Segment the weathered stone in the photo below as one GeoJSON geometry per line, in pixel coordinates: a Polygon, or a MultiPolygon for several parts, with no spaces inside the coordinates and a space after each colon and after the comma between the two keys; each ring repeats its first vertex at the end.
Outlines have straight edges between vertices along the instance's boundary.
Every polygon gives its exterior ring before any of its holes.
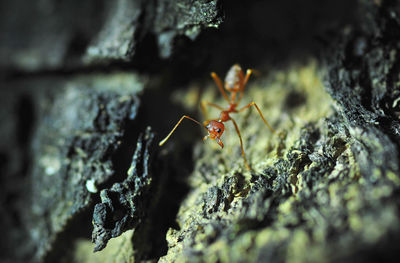
{"type": "Polygon", "coordinates": [[[138,46],[145,37],[154,36],[158,45],[160,55],[164,58],[171,57],[176,37],[185,36],[194,40],[203,28],[218,27],[222,21],[222,14],[217,4],[218,0],[204,1],[181,0],[172,2],[166,1],[123,0],[111,1],[61,1],[49,0],[38,2],[17,1],[0,1],[0,29],[2,36],[0,43],[0,68],[13,72],[27,71],[32,72],[40,71],[71,70],[85,66],[113,61],[131,61],[136,52],[138,46]]]}
{"type": "Polygon", "coordinates": [[[119,236],[124,232],[137,226],[145,217],[148,211],[151,198],[150,191],[153,180],[151,170],[151,148],[153,144],[154,135],[148,127],[145,134],[140,134],[130,167],[128,170],[126,179],[121,182],[116,183],[109,189],[102,190],[100,194],[101,202],[95,205],[93,215],[93,227],[92,240],[96,245],[94,249],[95,252],[104,248],[107,244],[108,240],[119,236]]]}
{"type": "MultiPolygon", "coordinates": [[[[26,193],[20,199],[21,210],[18,215],[25,228],[26,243],[31,245],[31,250],[24,252],[34,254],[33,261],[41,260],[52,247],[57,237],[63,231],[70,220],[77,217],[81,212],[91,206],[92,198],[111,177],[118,177],[121,168],[126,161],[118,155],[129,141],[124,139],[128,128],[133,125],[136,118],[139,105],[138,93],[143,88],[143,84],[135,75],[122,73],[111,75],[97,75],[73,78],[67,81],[62,79],[41,79],[31,80],[29,84],[23,81],[16,81],[7,83],[13,86],[14,91],[11,96],[24,98],[32,103],[30,110],[36,121],[31,120],[32,143],[30,152],[32,156],[27,157],[30,162],[30,177],[20,189],[26,193]]],[[[2,99],[8,100],[7,93],[3,93],[2,99]]],[[[30,254],[19,254],[23,258],[30,254]]],[[[6,217],[12,216],[6,210],[6,217]]],[[[129,150],[123,153],[129,155],[129,150]]],[[[10,192],[4,188],[5,193],[10,192]]]]}
{"type": "MultiPolygon", "coordinates": [[[[221,64],[248,63],[256,69],[248,84],[242,101],[243,105],[254,100],[277,132],[272,135],[255,110],[233,115],[240,128],[247,158],[253,169],[250,173],[244,166],[238,136],[228,123],[223,138],[225,146],[222,151],[213,141],[201,142],[201,131],[184,122],[159,152],[150,150],[153,133],[143,133],[137,142],[137,136],[149,122],[157,130],[168,132],[183,113],[197,118],[195,111],[201,98],[226,106],[211,80],[193,79],[193,72],[173,61],[165,71],[152,73],[148,92],[142,99],[141,118],[137,122],[129,117],[136,103],[135,97],[126,90],[132,82],[115,73],[108,75],[91,73],[91,61],[128,60],[138,52],[140,42],[147,33],[158,41],[162,56],[169,56],[179,35],[194,39],[202,29],[219,23],[222,16],[216,1],[177,1],[176,5],[166,1],[119,1],[108,4],[108,15],[100,34],[91,43],[98,57],[88,55],[88,71],[75,70],[90,76],[78,77],[72,72],[38,72],[40,77],[22,74],[19,89],[2,90],[0,115],[5,125],[0,134],[10,140],[0,142],[1,202],[0,232],[7,241],[0,244],[3,258],[24,261],[43,258],[48,262],[61,261],[98,262],[100,255],[122,262],[147,261],[174,262],[348,262],[390,261],[398,258],[400,165],[399,160],[399,39],[400,33],[399,4],[395,1],[374,1],[360,0],[352,18],[358,22],[341,27],[341,15],[351,13],[349,8],[342,8],[341,12],[321,21],[331,10],[332,5],[307,1],[297,4],[290,1],[272,2],[225,2],[227,18],[232,19],[222,31],[216,31],[211,53],[221,64]],[[311,42],[329,44],[334,47],[321,53],[323,62],[308,57],[310,48],[299,47],[311,42]],[[101,252],[93,254],[88,232],[92,215],[94,228],[93,235],[97,250],[106,246],[101,252]],[[265,66],[272,56],[282,64],[265,66]],[[54,73],[71,78],[55,81],[54,73]],[[178,84],[185,84],[185,89],[171,89],[178,84]],[[110,250],[113,241],[122,246],[110,250]],[[128,236],[118,236],[126,230],[128,236]],[[124,25],[114,30],[113,25],[124,25]]],[[[173,57],[191,62],[197,74],[209,74],[208,69],[199,67],[204,53],[200,52],[209,38],[205,37],[190,47],[193,53],[178,53],[173,57]]],[[[208,66],[219,73],[218,61],[208,66]]],[[[210,117],[218,117],[220,112],[210,109],[210,117]]],[[[121,70],[131,70],[130,65],[124,64],[121,70]]],[[[2,83],[14,87],[15,80],[2,83]]]]}
{"type": "Polygon", "coordinates": [[[202,29],[210,27],[218,27],[222,21],[222,17],[217,5],[219,0],[207,1],[203,1],[181,0],[172,2],[167,0],[157,1],[157,3],[152,32],[156,35],[161,57],[166,58],[170,57],[172,53],[174,45],[174,39],[178,36],[185,36],[193,40],[198,36],[202,29]]]}
{"type": "Polygon", "coordinates": [[[0,55],[2,58],[0,62],[0,67],[3,70],[21,70],[25,71],[52,70],[68,67],[75,67],[81,64],[81,57],[84,53],[89,42],[96,34],[100,27],[103,17],[103,13],[106,1],[99,1],[95,0],[83,1],[76,0],[68,1],[56,1],[52,0],[40,1],[32,1],[16,0],[14,1],[0,1],[0,30],[1,34],[0,47],[0,55]]]}
{"type": "MultiPolygon", "coordinates": [[[[108,4],[108,15],[102,28],[98,35],[87,49],[86,60],[92,61],[93,60],[119,60],[117,59],[127,60],[132,57],[135,52],[137,41],[141,38],[139,32],[141,24],[140,17],[144,13],[143,6],[143,1],[123,0],[117,0],[119,1],[114,1],[108,4]]],[[[146,32],[146,29],[142,29],[143,32],[146,32]]]]}

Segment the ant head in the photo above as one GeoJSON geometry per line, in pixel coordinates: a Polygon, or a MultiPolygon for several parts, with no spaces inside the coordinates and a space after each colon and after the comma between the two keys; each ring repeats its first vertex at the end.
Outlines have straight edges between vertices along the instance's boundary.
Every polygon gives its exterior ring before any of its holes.
{"type": "Polygon", "coordinates": [[[223,133],[225,128],[223,123],[218,121],[212,120],[206,125],[206,129],[208,130],[208,134],[205,138],[205,139],[208,137],[213,140],[215,139],[219,145],[220,145],[222,149],[224,146],[220,138],[221,137],[223,133]]]}

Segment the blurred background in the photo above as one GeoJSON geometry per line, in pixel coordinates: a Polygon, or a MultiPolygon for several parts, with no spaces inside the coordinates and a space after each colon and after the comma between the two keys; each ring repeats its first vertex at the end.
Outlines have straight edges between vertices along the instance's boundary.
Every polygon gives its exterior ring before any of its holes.
{"type": "MultiPolygon", "coordinates": [[[[388,226],[398,222],[398,167],[396,134],[392,121],[397,121],[397,77],[383,79],[380,87],[367,84],[380,74],[363,74],[375,58],[386,58],[391,63],[385,74],[397,74],[398,5],[393,1],[353,1],[283,0],[277,1],[169,0],[85,0],[61,0],[15,1],[0,0],[0,138],[0,231],[3,237],[0,247],[0,262],[139,262],[204,260],[212,262],[288,262],[354,262],[373,261],[388,253],[387,261],[397,253],[388,243],[399,240],[399,234],[388,226]],[[248,135],[244,140],[252,160],[261,172],[245,173],[235,163],[242,161],[236,136],[222,153],[199,143],[202,133],[190,124],[182,125],[175,138],[162,149],[154,147],[184,113],[202,120],[198,105],[202,97],[222,103],[209,74],[216,71],[222,78],[234,63],[255,70],[255,84],[248,100],[260,100],[278,132],[277,138],[267,137],[268,144],[261,146],[252,134],[265,127],[251,125],[256,116],[239,121],[248,135]],[[317,177],[323,175],[331,181],[343,182],[344,189],[364,176],[363,163],[376,146],[368,146],[364,157],[352,143],[359,138],[354,127],[365,127],[358,123],[352,123],[351,103],[341,105],[340,100],[353,96],[374,116],[366,120],[377,123],[377,145],[384,145],[382,153],[393,153],[393,163],[373,166],[381,173],[374,179],[367,175],[368,186],[354,191],[362,195],[384,176],[393,183],[383,185],[374,196],[359,205],[365,210],[383,217],[348,223],[351,210],[341,211],[351,199],[361,197],[353,193],[337,193],[341,201],[336,205],[331,193],[329,204],[322,200],[313,211],[312,198],[317,198],[317,177]],[[295,209],[289,214],[297,220],[286,224],[278,242],[268,235],[249,237],[249,244],[242,240],[245,233],[271,227],[290,206],[297,207],[317,221],[309,221],[295,209]],[[231,203],[238,196],[259,205],[255,219],[228,217],[247,206],[245,202],[232,211],[218,203],[231,203]],[[186,229],[180,209],[189,205],[191,196],[201,199],[200,224],[186,229]],[[359,234],[367,241],[336,256],[334,249],[346,247],[359,238],[355,224],[361,229],[380,220],[384,221],[378,234],[359,234]],[[119,237],[121,244],[110,244],[115,250],[97,259],[91,239],[99,250],[106,246],[108,240],[133,229],[135,234],[119,237]],[[224,251],[237,241],[247,246],[249,257],[224,251]],[[297,257],[308,252],[295,244],[301,239],[312,247],[309,257],[297,257]],[[297,231],[307,224],[325,225],[322,232],[310,230],[297,231]],[[385,197],[394,210],[374,210],[385,197]],[[318,146],[323,151],[333,150],[324,162],[318,162],[318,146]],[[212,246],[230,236],[235,236],[221,250],[212,246]],[[342,80],[342,69],[357,80],[342,80]],[[200,242],[188,233],[206,233],[200,242]],[[344,93],[340,90],[342,86],[352,88],[357,94],[344,93]],[[362,257],[371,247],[377,257],[362,257]],[[337,225],[328,217],[338,215],[337,225]],[[201,184],[203,192],[193,193],[201,184]],[[351,179],[346,185],[341,176],[351,179]],[[210,254],[199,252],[211,248],[210,254]],[[384,239],[393,232],[393,239],[384,239]],[[322,169],[309,170],[314,165],[322,169]],[[188,244],[178,249],[186,239],[188,244]],[[329,212],[321,212],[326,205],[329,212]],[[235,231],[229,225],[237,226],[235,231]]],[[[329,192],[326,179],[320,188],[329,192]]]]}

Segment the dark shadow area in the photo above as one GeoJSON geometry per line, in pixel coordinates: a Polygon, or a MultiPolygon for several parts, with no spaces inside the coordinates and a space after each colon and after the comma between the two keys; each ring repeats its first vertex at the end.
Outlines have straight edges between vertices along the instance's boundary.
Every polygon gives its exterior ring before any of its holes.
{"type": "Polygon", "coordinates": [[[398,248],[398,245],[400,241],[400,233],[397,231],[395,231],[384,237],[381,241],[376,243],[372,245],[367,245],[361,246],[348,254],[347,256],[341,258],[337,258],[337,256],[333,256],[334,261],[346,263],[354,262],[355,263],[381,262],[385,262],[389,263],[393,262],[397,262],[400,255],[400,252],[398,248]]]}
{"type": "Polygon", "coordinates": [[[181,203],[184,198],[190,190],[185,180],[193,169],[192,161],[184,163],[179,168],[174,165],[183,156],[187,156],[189,160],[192,155],[192,151],[191,147],[179,148],[179,155],[172,154],[164,158],[156,160],[157,163],[153,166],[153,171],[156,176],[156,184],[152,191],[154,194],[155,203],[147,218],[135,231],[132,242],[135,250],[135,261],[152,260],[157,260],[162,256],[166,255],[168,249],[166,235],[169,228],[178,229],[179,227],[175,220],[177,214],[181,203]]]}
{"type": "Polygon", "coordinates": [[[31,139],[33,130],[33,126],[35,122],[35,118],[34,107],[32,100],[32,98],[28,95],[21,94],[18,104],[16,107],[16,111],[17,117],[16,115],[17,125],[17,139],[21,147],[26,147],[29,143],[31,139]]]}
{"type": "Polygon", "coordinates": [[[28,231],[24,221],[24,217],[27,209],[27,186],[29,179],[29,170],[32,160],[30,149],[31,140],[35,123],[35,113],[32,98],[26,94],[15,90],[15,93],[9,92],[3,93],[0,108],[0,113],[2,120],[0,127],[3,140],[0,146],[0,231],[4,240],[0,245],[0,259],[11,257],[17,255],[18,260],[29,260],[33,243],[29,239],[28,231]],[[24,248],[16,245],[24,243],[24,248]]]}
{"type": "Polygon", "coordinates": [[[78,238],[87,239],[91,236],[91,221],[93,210],[93,206],[90,206],[89,208],[82,211],[69,220],[63,231],[57,236],[54,242],[52,247],[43,260],[43,262],[47,263],[56,262],[73,262],[73,252],[74,250],[72,245],[78,238]]]}
{"type": "Polygon", "coordinates": [[[289,92],[286,98],[285,97],[285,101],[283,104],[284,106],[284,110],[289,111],[293,111],[298,107],[307,103],[307,99],[306,95],[300,92],[293,90],[294,91],[289,92]]]}
{"type": "Polygon", "coordinates": [[[36,122],[35,115],[35,108],[33,104],[33,99],[28,95],[22,94],[17,105],[16,113],[17,129],[17,138],[19,145],[21,149],[21,158],[23,159],[21,169],[20,175],[24,177],[28,177],[29,170],[32,163],[31,157],[30,146],[34,130],[34,126],[36,122]]]}
{"type": "MultiPolygon", "coordinates": [[[[141,125],[146,126],[150,125],[156,133],[155,142],[158,156],[153,162],[153,173],[155,180],[151,192],[154,193],[152,207],[146,220],[137,228],[133,237],[134,248],[136,251],[135,256],[135,260],[154,260],[166,254],[168,248],[167,245],[166,234],[169,228],[177,229],[178,226],[175,220],[181,202],[190,190],[186,181],[193,169],[193,145],[202,138],[201,127],[188,121],[182,123],[167,143],[161,147],[158,146],[159,141],[165,137],[184,113],[197,118],[195,112],[188,112],[178,105],[172,103],[169,97],[170,93],[168,88],[161,90],[156,89],[158,81],[150,81],[149,87],[144,93],[142,97],[142,103],[138,121],[141,125]]],[[[171,86],[179,85],[175,83],[169,82],[171,86]]]]}
{"type": "MultiPolygon", "coordinates": [[[[136,149],[136,144],[139,134],[145,130],[144,126],[140,124],[140,120],[137,120],[136,115],[135,118],[130,120],[126,121],[125,126],[121,128],[124,132],[120,140],[121,143],[118,147],[117,151],[112,155],[111,159],[113,164],[113,168],[115,172],[110,181],[106,182],[103,184],[99,185],[99,189],[106,189],[111,188],[113,184],[117,182],[121,182],[126,179],[128,170],[132,162],[132,158],[136,149]]],[[[139,103],[139,99],[137,98],[135,103],[139,103]]],[[[132,105],[131,107],[137,107],[132,105]]]]}
{"type": "MultiPolygon", "coordinates": [[[[210,72],[215,71],[222,76],[235,63],[239,63],[245,68],[253,68],[257,69],[283,67],[291,62],[300,62],[306,59],[311,55],[316,56],[330,44],[330,39],[340,33],[339,29],[345,25],[353,22],[356,8],[356,1],[341,0],[337,1],[318,1],[314,0],[296,1],[287,0],[277,1],[222,1],[225,18],[224,22],[219,29],[208,29],[202,32],[196,40],[192,41],[184,37],[175,40],[175,46],[173,55],[168,64],[172,74],[172,78],[182,84],[197,78],[203,79],[208,77],[210,72]]],[[[150,53],[144,52],[139,52],[143,58],[147,54],[151,57],[156,48],[150,53]]],[[[151,46],[150,37],[141,44],[145,46],[151,46]]],[[[157,67],[157,64],[152,64],[149,70],[153,67],[157,67]]],[[[146,59],[140,62],[149,64],[146,59]]]]}
{"type": "MultiPolygon", "coordinates": [[[[301,1],[283,0],[266,1],[256,0],[244,2],[236,0],[234,1],[220,1],[225,20],[218,29],[207,29],[202,31],[197,39],[193,41],[184,36],[176,38],[174,42],[172,56],[168,59],[163,60],[158,55],[158,49],[155,36],[149,33],[139,42],[131,62],[111,61],[107,63],[88,66],[72,66],[68,64],[63,68],[52,70],[44,70],[33,72],[26,72],[11,68],[2,72],[3,78],[12,79],[29,76],[37,77],[46,75],[57,76],[69,75],[78,73],[105,72],[116,70],[134,70],[140,73],[159,75],[161,71],[176,83],[183,85],[195,79],[208,79],[210,71],[214,71],[223,76],[233,63],[239,63],[244,68],[266,69],[270,68],[283,67],[291,62],[301,62],[311,56],[317,56],[329,45],[331,40],[340,33],[339,30],[348,24],[353,23],[355,19],[356,1],[352,0],[325,1],[309,0],[301,1]]],[[[75,35],[68,48],[68,54],[81,54],[88,41],[83,36],[75,35]]],[[[175,87],[162,87],[170,90],[175,87]]]]}

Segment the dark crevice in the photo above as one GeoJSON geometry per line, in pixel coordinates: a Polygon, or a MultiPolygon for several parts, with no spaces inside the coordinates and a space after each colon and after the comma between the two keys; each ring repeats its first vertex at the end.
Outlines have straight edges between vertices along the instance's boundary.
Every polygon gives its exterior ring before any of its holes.
{"type": "Polygon", "coordinates": [[[400,234],[398,230],[388,233],[384,238],[373,244],[363,244],[355,241],[355,248],[352,250],[344,254],[332,255],[332,260],[336,262],[351,263],[376,262],[397,262],[400,255],[400,250],[398,249],[398,245],[400,241],[400,234]]]}
{"type": "MultiPolygon", "coordinates": [[[[169,91],[161,92],[151,87],[158,81],[150,82],[148,89],[146,89],[142,97],[143,102],[138,120],[138,123],[145,126],[150,125],[156,132],[155,142],[156,146],[156,151],[158,156],[153,162],[152,172],[154,176],[151,192],[152,193],[151,208],[146,219],[137,228],[133,237],[133,244],[135,251],[135,261],[148,260],[157,260],[167,253],[167,245],[166,234],[169,228],[178,228],[175,219],[182,201],[190,189],[186,183],[186,179],[193,169],[193,146],[196,140],[201,139],[200,128],[188,122],[181,125],[176,132],[164,146],[159,147],[158,143],[170,130],[176,123],[183,114],[195,115],[186,111],[166,98],[168,97],[169,91]],[[167,153],[160,153],[167,151],[167,153]]],[[[173,87],[180,86],[173,82],[166,82],[173,87]]]]}
{"type": "Polygon", "coordinates": [[[131,66],[132,69],[136,70],[140,73],[149,74],[157,74],[165,70],[166,67],[169,67],[171,61],[167,60],[162,60],[158,55],[158,49],[155,36],[150,33],[145,35],[138,44],[134,55],[132,59],[131,66]]]}
{"type": "Polygon", "coordinates": [[[21,95],[19,99],[16,110],[17,114],[16,118],[17,122],[17,139],[21,147],[26,147],[31,140],[32,135],[33,131],[33,127],[35,122],[35,110],[32,99],[29,95],[21,95]]]}
{"type": "MultiPolygon", "coordinates": [[[[175,220],[181,203],[188,192],[189,188],[183,179],[188,175],[193,168],[191,161],[181,166],[182,169],[176,169],[170,157],[156,162],[158,163],[153,167],[153,173],[158,175],[152,190],[153,206],[146,219],[138,228],[135,233],[133,239],[133,243],[134,249],[138,251],[135,255],[135,261],[152,260],[157,260],[166,254],[168,249],[166,235],[169,228],[178,228],[177,224],[175,220]]],[[[191,156],[192,148],[183,149],[182,156],[191,156]]]]}
{"type": "Polygon", "coordinates": [[[384,44],[388,44],[389,42],[394,43],[396,43],[400,36],[400,30],[399,21],[396,21],[397,18],[392,16],[391,11],[391,10],[396,9],[396,8],[398,4],[396,0],[386,0],[388,1],[383,1],[381,7],[378,9],[379,17],[383,17],[386,19],[378,21],[381,23],[379,26],[382,30],[382,35],[385,39],[384,44]]]}
{"type": "Polygon", "coordinates": [[[45,263],[58,262],[74,262],[74,254],[72,253],[74,250],[71,244],[76,244],[76,239],[81,239],[88,240],[91,234],[91,227],[89,227],[91,224],[91,215],[93,211],[93,204],[86,209],[83,210],[74,215],[74,217],[65,224],[64,230],[57,235],[55,240],[51,248],[42,261],[45,263]],[[59,257],[63,254],[62,258],[59,257]],[[66,251],[67,248],[70,251],[66,251]]]}
{"type": "MultiPolygon", "coordinates": [[[[84,55],[88,46],[90,42],[90,39],[83,33],[85,32],[75,32],[74,34],[69,41],[67,48],[68,46],[68,48],[66,52],[67,55],[64,57],[69,58],[78,58],[84,55]]],[[[70,62],[67,59],[66,63],[70,62]]]]}
{"type": "Polygon", "coordinates": [[[345,56],[344,65],[350,69],[353,68],[360,68],[363,66],[362,63],[362,59],[365,54],[370,50],[370,46],[371,46],[369,38],[364,37],[361,32],[355,31],[357,32],[354,32],[355,37],[349,41],[345,48],[345,56]]]}
{"type": "Polygon", "coordinates": [[[61,77],[68,76],[81,75],[93,73],[111,73],[114,71],[119,70],[132,71],[132,64],[129,62],[123,62],[114,60],[103,64],[96,64],[88,66],[83,65],[77,66],[65,66],[61,68],[55,69],[43,69],[36,71],[29,71],[10,67],[5,69],[0,68],[0,79],[3,79],[5,81],[10,81],[23,79],[27,80],[36,78],[55,77],[61,77]]]}
{"type": "MultiPolygon", "coordinates": [[[[145,126],[139,125],[140,121],[136,118],[132,120],[127,115],[127,119],[123,128],[122,126],[121,128],[124,132],[122,136],[118,141],[122,142],[118,146],[118,148],[112,156],[111,158],[113,166],[114,174],[109,181],[99,185],[99,189],[106,189],[111,188],[114,183],[118,182],[122,182],[127,176],[127,172],[130,166],[132,159],[134,153],[136,149],[136,143],[140,133],[144,130],[145,126]]],[[[137,101],[133,103],[139,103],[137,101]]],[[[140,112],[140,105],[139,110],[140,112]]]]}
{"type": "Polygon", "coordinates": [[[16,110],[16,118],[17,126],[16,130],[17,134],[17,142],[19,145],[22,160],[20,170],[20,175],[23,177],[28,176],[29,167],[31,166],[32,159],[30,150],[29,149],[34,130],[34,126],[36,121],[35,117],[35,108],[31,97],[27,95],[22,94],[19,99],[16,110]]]}
{"type": "Polygon", "coordinates": [[[388,94],[386,94],[380,102],[379,106],[384,110],[385,114],[389,115],[394,119],[399,119],[400,113],[400,103],[397,103],[397,105],[393,105],[394,101],[398,98],[400,97],[400,91],[398,86],[399,76],[398,72],[400,72],[400,55],[397,51],[396,56],[397,57],[393,60],[395,61],[390,70],[386,79],[387,89],[388,87],[388,94]]]}
{"type": "Polygon", "coordinates": [[[360,102],[363,107],[367,110],[371,112],[373,112],[374,111],[372,107],[373,98],[372,91],[372,85],[370,77],[369,72],[365,65],[364,66],[365,68],[361,70],[361,73],[357,82],[359,82],[361,87],[363,90],[362,95],[361,93],[361,98],[360,102]]]}

